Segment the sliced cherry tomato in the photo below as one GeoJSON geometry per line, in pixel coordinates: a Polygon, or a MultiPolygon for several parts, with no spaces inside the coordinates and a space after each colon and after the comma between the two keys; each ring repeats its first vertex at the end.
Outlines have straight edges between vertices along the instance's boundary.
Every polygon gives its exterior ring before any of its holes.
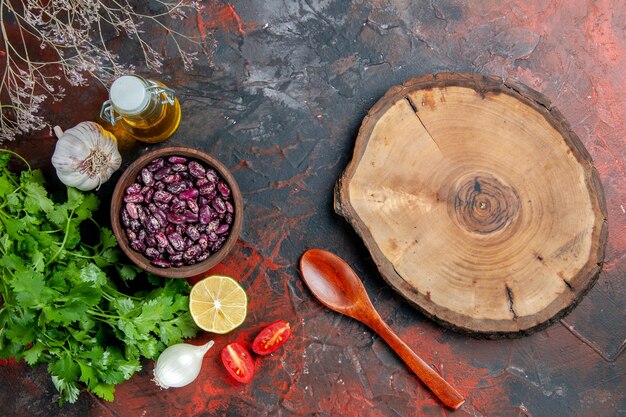
{"type": "Polygon", "coordinates": [[[256,337],[253,342],[252,347],[254,352],[260,355],[267,355],[274,352],[284,344],[288,340],[292,333],[292,331],[288,323],[283,320],[279,320],[264,328],[256,337]]]}
{"type": "Polygon", "coordinates": [[[254,364],[251,355],[242,345],[237,342],[229,343],[222,351],[221,354],[222,362],[232,377],[239,382],[246,383],[250,382],[254,374],[254,364]]]}

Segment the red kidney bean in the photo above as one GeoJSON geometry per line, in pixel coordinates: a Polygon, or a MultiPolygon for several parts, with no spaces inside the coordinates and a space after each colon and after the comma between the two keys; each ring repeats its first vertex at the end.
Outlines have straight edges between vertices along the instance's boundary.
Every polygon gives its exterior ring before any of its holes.
{"type": "Polygon", "coordinates": [[[134,219],[130,221],[129,228],[134,231],[137,232],[139,231],[141,227],[141,222],[138,220],[134,220],[134,219]]]}
{"type": "Polygon", "coordinates": [[[175,267],[180,267],[186,264],[182,261],[179,262],[172,262],[172,266],[175,267]]]}
{"type": "Polygon", "coordinates": [[[153,195],[155,191],[154,188],[150,187],[149,187],[145,194],[144,199],[145,202],[150,203],[152,200],[153,195]]]}
{"type": "Polygon", "coordinates": [[[150,186],[154,185],[154,180],[152,172],[150,171],[146,168],[145,168],[141,170],[141,175],[143,182],[146,186],[150,186]]]}
{"type": "Polygon", "coordinates": [[[145,237],[145,242],[147,246],[153,247],[157,246],[157,241],[155,237],[156,236],[149,235],[145,237]]]}
{"type": "Polygon", "coordinates": [[[141,242],[137,240],[135,240],[130,243],[131,248],[139,252],[144,252],[146,249],[146,245],[141,242]]]}
{"type": "Polygon", "coordinates": [[[196,258],[196,262],[201,262],[207,259],[210,255],[211,254],[210,251],[206,250],[205,251],[200,253],[196,258]]]}
{"type": "Polygon", "coordinates": [[[211,183],[199,187],[198,192],[202,195],[207,196],[206,198],[210,199],[209,195],[215,193],[215,185],[211,183]]]}
{"type": "Polygon", "coordinates": [[[161,228],[161,224],[157,218],[153,216],[149,216],[146,223],[146,228],[149,232],[153,233],[157,233],[161,228]]]}
{"type": "Polygon", "coordinates": [[[163,179],[164,178],[169,175],[172,170],[173,169],[169,166],[165,166],[157,171],[154,175],[153,178],[158,181],[163,179]]]}
{"type": "Polygon", "coordinates": [[[161,181],[155,183],[154,188],[157,190],[164,190],[166,185],[166,184],[161,181]]]}
{"type": "Polygon", "coordinates": [[[228,224],[232,224],[233,218],[233,214],[231,213],[227,213],[224,218],[224,221],[228,224]]]}
{"type": "Polygon", "coordinates": [[[185,215],[185,220],[190,223],[197,223],[199,219],[199,217],[198,213],[194,213],[191,211],[188,210],[183,213],[184,217],[185,215]]]}
{"type": "Polygon", "coordinates": [[[172,212],[178,213],[180,214],[184,212],[184,211],[187,207],[187,205],[185,201],[179,201],[175,203],[173,203],[171,204],[170,209],[172,212]]]}
{"type": "Polygon", "coordinates": [[[125,207],[122,211],[121,215],[122,225],[126,228],[128,228],[130,225],[131,218],[126,208],[125,207]]]}
{"type": "Polygon", "coordinates": [[[149,203],[147,207],[149,211],[149,212],[154,213],[158,210],[158,207],[153,203],[149,203]]]}
{"type": "Polygon", "coordinates": [[[159,232],[155,234],[154,237],[158,246],[163,248],[167,247],[169,243],[167,238],[164,233],[160,232],[159,232]]]}
{"type": "Polygon", "coordinates": [[[141,193],[137,193],[135,194],[130,194],[125,196],[124,198],[124,202],[131,203],[140,203],[144,201],[144,195],[140,194],[141,193]]]}
{"type": "Polygon", "coordinates": [[[234,207],[230,201],[225,201],[225,205],[226,209],[227,212],[232,214],[233,212],[234,214],[234,207]]]}
{"type": "Polygon", "coordinates": [[[173,164],[171,167],[172,170],[176,172],[187,171],[188,168],[187,165],[178,163],[177,164],[173,164]]]}
{"type": "Polygon", "coordinates": [[[128,239],[131,242],[135,240],[137,240],[137,234],[131,230],[129,229],[125,229],[125,232],[128,239]]]}
{"type": "Polygon", "coordinates": [[[223,181],[219,181],[217,184],[217,188],[221,195],[226,198],[230,196],[231,192],[231,191],[227,184],[223,181]]]}
{"type": "Polygon", "coordinates": [[[212,231],[207,234],[207,238],[209,242],[216,242],[219,238],[217,234],[213,231],[212,231]]]}
{"type": "Polygon", "coordinates": [[[195,226],[192,225],[187,227],[186,232],[187,236],[193,241],[197,241],[199,239],[200,235],[199,231],[198,230],[195,226]]]}
{"type": "Polygon", "coordinates": [[[140,221],[143,222],[146,220],[147,216],[148,213],[146,208],[145,208],[141,205],[137,205],[137,209],[138,215],[140,221]]]}
{"type": "Polygon", "coordinates": [[[224,201],[219,197],[215,197],[217,198],[213,199],[212,204],[213,208],[219,213],[225,213],[226,211],[226,207],[224,201]]]}
{"type": "Polygon", "coordinates": [[[211,249],[213,252],[217,252],[223,245],[226,239],[225,237],[220,237],[211,247],[211,249]]]}
{"type": "Polygon", "coordinates": [[[199,209],[199,218],[201,223],[205,224],[209,223],[211,219],[210,214],[211,216],[211,210],[209,206],[207,205],[202,205],[199,209]]]}
{"type": "Polygon", "coordinates": [[[171,212],[167,212],[166,215],[167,219],[170,223],[179,224],[184,224],[186,221],[185,215],[171,212]]]}
{"type": "Polygon", "coordinates": [[[206,230],[209,232],[215,232],[219,226],[220,222],[218,221],[220,220],[214,219],[207,224],[206,230]]]}
{"type": "Polygon", "coordinates": [[[167,161],[173,164],[183,164],[187,162],[187,160],[185,157],[177,156],[170,156],[167,161]]]}
{"type": "Polygon", "coordinates": [[[167,225],[165,229],[165,233],[166,235],[170,235],[170,234],[175,232],[175,225],[171,223],[167,225]]]}
{"type": "MultiPolygon", "coordinates": [[[[142,242],[146,240],[147,236],[146,230],[142,228],[142,229],[138,231],[137,235],[137,239],[142,242]]],[[[155,246],[153,245],[148,245],[151,246],[155,246]]]]}
{"type": "Polygon", "coordinates": [[[168,184],[176,183],[182,181],[182,178],[180,174],[176,173],[177,174],[172,174],[165,177],[162,181],[163,183],[168,184]]]}
{"type": "Polygon", "coordinates": [[[210,168],[206,170],[206,177],[209,181],[213,183],[217,183],[219,180],[219,176],[216,171],[210,168]]]}
{"type": "Polygon", "coordinates": [[[220,235],[225,233],[229,231],[230,227],[230,225],[228,224],[221,224],[215,231],[216,233],[220,235]]]}
{"type": "Polygon", "coordinates": [[[201,248],[197,245],[192,245],[184,252],[183,257],[186,260],[195,260],[195,259],[201,252],[201,248]]]}
{"type": "Polygon", "coordinates": [[[169,257],[169,260],[172,262],[181,262],[183,259],[183,253],[181,252],[177,252],[173,254],[172,253],[169,257]]]}
{"type": "Polygon", "coordinates": [[[169,192],[174,194],[178,194],[184,191],[188,188],[187,184],[183,182],[175,182],[177,183],[168,184],[166,188],[169,192]]]}
{"type": "Polygon", "coordinates": [[[163,158],[158,158],[154,160],[147,166],[147,169],[152,172],[154,172],[164,167],[165,162],[163,158]]]}
{"type": "Polygon", "coordinates": [[[187,205],[192,212],[197,213],[199,212],[199,207],[196,201],[197,200],[189,199],[191,200],[187,200],[187,205]]]}
{"type": "Polygon", "coordinates": [[[140,184],[136,183],[133,183],[126,188],[125,193],[128,195],[136,194],[140,192],[142,188],[140,184]]]}
{"type": "Polygon", "coordinates": [[[175,254],[180,253],[174,249],[171,245],[171,244],[168,243],[168,244],[165,249],[166,249],[166,251],[170,256],[175,254]]]}
{"type": "Polygon", "coordinates": [[[137,205],[134,203],[130,202],[125,205],[125,209],[130,217],[130,218],[134,219],[138,219],[139,215],[138,216],[137,205]]]}
{"type": "Polygon", "coordinates": [[[208,246],[208,240],[206,235],[202,233],[197,241],[197,243],[201,248],[202,250],[206,250],[208,246]]]}
{"type": "Polygon", "coordinates": [[[178,197],[182,200],[184,200],[195,199],[198,195],[199,193],[197,189],[193,188],[188,188],[188,189],[180,193],[178,197]]]}
{"type": "Polygon", "coordinates": [[[167,237],[173,248],[177,250],[178,251],[182,251],[184,248],[184,240],[180,234],[176,232],[175,232],[168,235],[167,236],[167,237]]]}
{"type": "Polygon", "coordinates": [[[151,263],[155,266],[162,268],[167,268],[171,267],[171,262],[168,261],[162,258],[158,258],[151,261],[151,263]]]}
{"type": "Polygon", "coordinates": [[[191,161],[188,165],[189,173],[193,176],[197,178],[201,178],[205,177],[206,173],[206,170],[202,165],[195,161],[191,161]]]}
{"type": "Polygon", "coordinates": [[[163,191],[159,190],[154,193],[153,198],[154,201],[166,204],[170,202],[174,196],[170,193],[166,191],[163,191]]]}
{"type": "Polygon", "coordinates": [[[161,228],[165,228],[168,224],[167,218],[165,213],[162,209],[158,209],[154,214],[154,215],[157,219],[159,221],[160,225],[161,228]]]}
{"type": "Polygon", "coordinates": [[[206,178],[201,178],[196,181],[195,186],[199,188],[200,187],[204,186],[210,183],[210,181],[206,178]]]}

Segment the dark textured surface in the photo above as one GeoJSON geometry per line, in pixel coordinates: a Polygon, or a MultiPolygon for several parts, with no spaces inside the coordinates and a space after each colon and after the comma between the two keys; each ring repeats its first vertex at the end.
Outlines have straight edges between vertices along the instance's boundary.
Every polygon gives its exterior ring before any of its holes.
{"type": "MultiPolygon", "coordinates": [[[[23,363],[0,365],[0,416],[309,416],[437,416],[453,414],[443,409],[380,339],[358,323],[331,312],[316,302],[302,284],[296,266],[303,251],[314,246],[330,250],[347,260],[363,280],[375,306],[396,332],[468,398],[454,416],[626,416],[626,362],[622,354],[626,332],[626,198],[625,181],[626,93],[626,9],[617,1],[420,1],[275,0],[243,2],[208,2],[201,16],[181,22],[194,30],[215,31],[217,45],[211,66],[203,62],[186,74],[178,61],[167,62],[162,74],[149,74],[178,90],[184,117],[178,132],[167,143],[195,146],[211,153],[231,169],[242,190],[246,207],[243,234],[235,249],[214,272],[230,274],[246,287],[250,300],[248,320],[236,331],[226,336],[199,335],[197,343],[213,338],[217,345],[207,354],[201,376],[192,386],[162,392],[150,381],[153,363],[147,361],[142,372],[117,388],[115,402],[104,403],[84,392],[75,405],[56,406],[57,397],[44,367],[32,369],[23,363]],[[412,77],[440,71],[460,71],[493,74],[540,90],[564,115],[594,158],[606,195],[610,231],[604,268],[596,285],[575,310],[562,321],[532,336],[513,340],[483,341],[446,331],[418,313],[384,283],[357,234],[332,209],[332,187],[350,159],[358,127],[370,107],[391,87],[412,77]],[[282,351],[256,361],[256,375],[251,384],[240,385],[230,380],[219,361],[219,350],[233,339],[249,343],[262,326],[280,317],[291,322],[295,334],[282,351]]],[[[106,92],[95,87],[74,93],[83,100],[79,111],[69,101],[50,116],[55,124],[68,127],[80,121],[95,118],[106,92]]],[[[11,145],[49,172],[54,140],[48,136],[22,140],[11,145]]],[[[125,146],[124,165],[151,146],[125,146]]],[[[105,202],[111,186],[99,191],[105,202]]]]}

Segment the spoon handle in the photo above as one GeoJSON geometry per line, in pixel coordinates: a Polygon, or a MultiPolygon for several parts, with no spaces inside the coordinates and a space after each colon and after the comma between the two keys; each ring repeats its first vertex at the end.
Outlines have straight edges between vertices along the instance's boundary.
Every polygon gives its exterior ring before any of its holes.
{"type": "Polygon", "coordinates": [[[378,319],[368,324],[376,333],[384,339],[387,343],[400,357],[423,383],[447,406],[454,410],[461,406],[465,401],[464,397],[460,394],[434,370],[406,345],[379,316],[378,319]]]}

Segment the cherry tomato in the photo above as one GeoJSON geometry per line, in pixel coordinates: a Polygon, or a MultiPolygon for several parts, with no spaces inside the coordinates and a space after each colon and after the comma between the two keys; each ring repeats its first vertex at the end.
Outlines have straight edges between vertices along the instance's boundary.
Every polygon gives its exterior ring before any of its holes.
{"type": "Polygon", "coordinates": [[[292,331],[288,323],[283,320],[279,320],[264,328],[256,337],[253,342],[252,347],[254,352],[260,355],[267,355],[274,352],[288,340],[292,333],[292,331]]]}
{"type": "Polygon", "coordinates": [[[254,364],[251,355],[242,345],[237,342],[233,342],[224,347],[221,353],[221,358],[224,365],[232,377],[239,382],[244,383],[250,382],[254,374],[254,364]]]}

